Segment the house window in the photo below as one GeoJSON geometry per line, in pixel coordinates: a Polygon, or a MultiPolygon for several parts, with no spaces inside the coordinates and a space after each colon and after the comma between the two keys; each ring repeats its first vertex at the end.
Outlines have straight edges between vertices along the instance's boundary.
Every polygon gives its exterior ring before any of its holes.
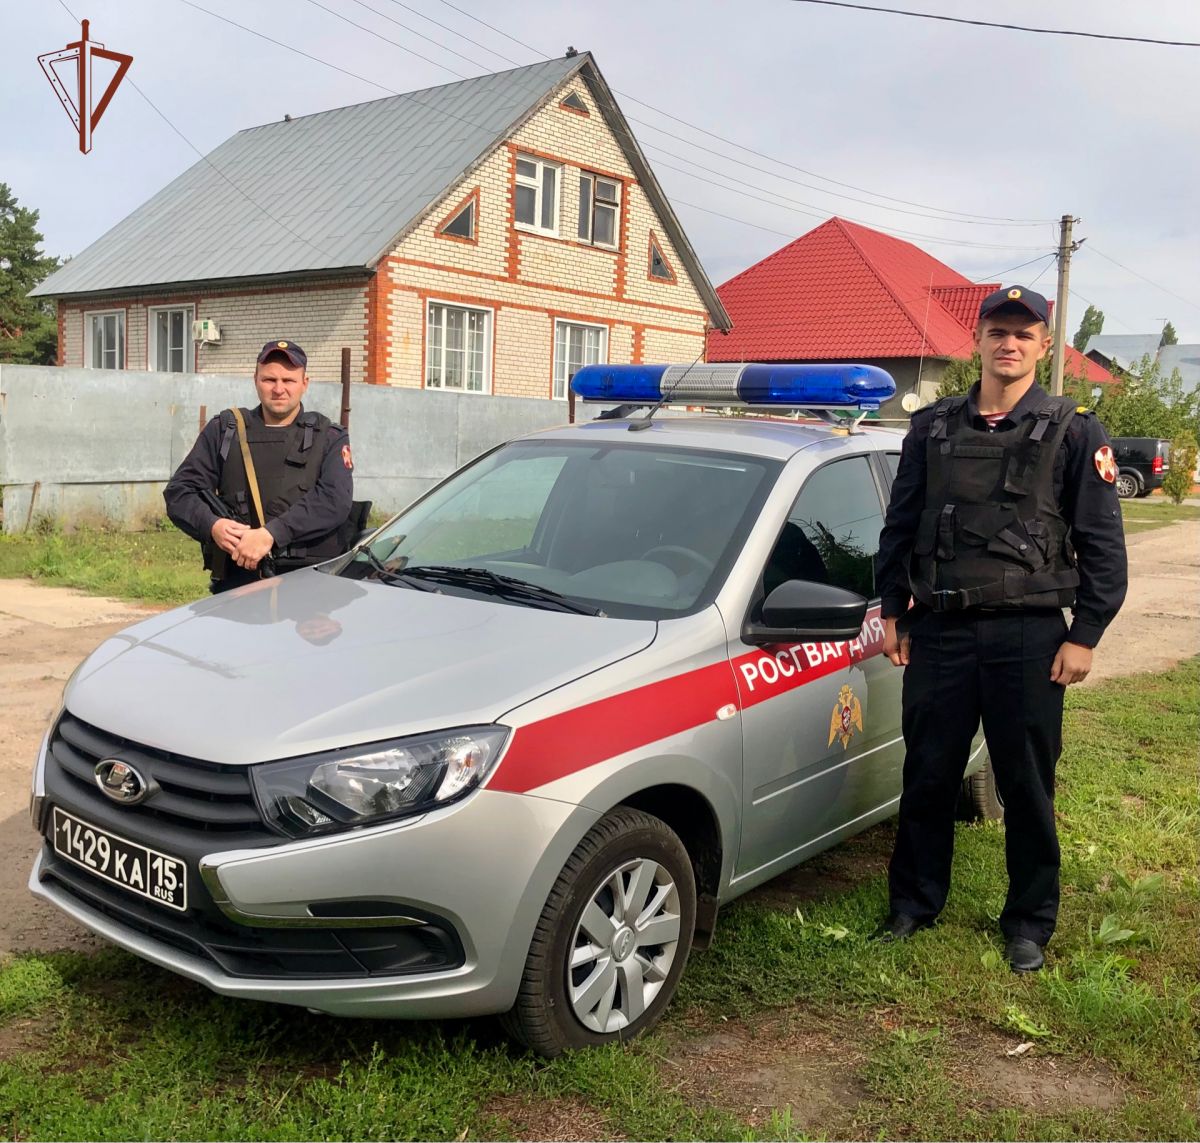
{"type": "Polygon", "coordinates": [[[490,324],[490,311],[430,302],[428,309],[426,358],[426,386],[433,388],[485,393],[489,386],[488,368],[490,324]]]}
{"type": "Polygon", "coordinates": [[[156,308],[149,311],[150,344],[149,349],[149,369],[162,372],[191,372],[193,368],[193,343],[191,337],[191,326],[194,312],[192,306],[173,308],[156,308]]]}
{"type": "Polygon", "coordinates": [[[556,321],[553,372],[553,398],[566,399],[570,380],[583,365],[604,363],[607,359],[607,327],[556,321]]]}
{"type": "Polygon", "coordinates": [[[560,106],[563,108],[586,116],[590,114],[586,105],[581,97],[576,92],[571,92],[561,101],[560,106]]]}
{"type": "Polygon", "coordinates": [[[652,233],[649,242],[649,252],[648,275],[650,279],[671,283],[676,283],[676,275],[662,251],[658,242],[652,233]]]}
{"type": "Polygon", "coordinates": [[[85,367],[108,369],[125,369],[125,314],[123,310],[100,313],[87,314],[86,358],[85,367]]]}
{"type": "Polygon", "coordinates": [[[477,237],[476,218],[479,193],[478,187],[454,209],[438,226],[436,232],[440,237],[448,237],[474,243],[477,237]]]}
{"type": "Polygon", "coordinates": [[[583,241],[615,248],[618,244],[621,184],[618,180],[582,173],[580,177],[580,194],[578,236],[583,241]]]}
{"type": "Polygon", "coordinates": [[[558,235],[558,216],[557,212],[559,167],[555,164],[525,156],[518,156],[516,161],[515,222],[519,226],[552,235],[558,235]]]}

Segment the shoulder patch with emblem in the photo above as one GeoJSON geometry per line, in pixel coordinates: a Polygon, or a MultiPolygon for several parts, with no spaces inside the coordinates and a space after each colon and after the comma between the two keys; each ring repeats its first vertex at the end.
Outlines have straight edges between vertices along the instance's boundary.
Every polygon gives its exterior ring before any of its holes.
{"type": "Polygon", "coordinates": [[[1094,464],[1099,475],[1107,482],[1114,483],[1117,476],[1117,467],[1113,451],[1109,445],[1104,445],[1094,452],[1094,464]]]}
{"type": "Polygon", "coordinates": [[[349,470],[353,470],[353,464],[351,448],[349,444],[343,444],[341,451],[342,460],[345,468],[349,470]]]}

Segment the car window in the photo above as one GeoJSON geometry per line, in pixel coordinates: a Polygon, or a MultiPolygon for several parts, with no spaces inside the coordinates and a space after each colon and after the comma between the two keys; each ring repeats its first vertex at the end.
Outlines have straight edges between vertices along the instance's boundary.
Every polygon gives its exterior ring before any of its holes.
{"type": "Polygon", "coordinates": [[[900,452],[887,452],[883,454],[889,478],[889,485],[894,482],[898,473],[900,458],[900,452]]]}
{"type": "MultiPolygon", "coordinates": [[[[547,588],[617,616],[657,618],[685,614],[711,601],[736,557],[782,465],[770,459],[688,449],[665,448],[646,442],[625,445],[521,440],[501,448],[453,476],[387,526],[371,543],[371,553],[391,571],[411,571],[427,564],[482,568],[547,588]]],[[[341,573],[360,579],[379,572],[362,553],[342,566],[341,573]]]]}
{"type": "Polygon", "coordinates": [[[883,523],[882,507],[867,456],[859,456],[836,461],[817,470],[806,481],[793,506],[763,575],[766,593],[785,580],[795,578],[827,583],[849,589],[870,599],[876,595],[874,583],[874,560],[883,523]]]}

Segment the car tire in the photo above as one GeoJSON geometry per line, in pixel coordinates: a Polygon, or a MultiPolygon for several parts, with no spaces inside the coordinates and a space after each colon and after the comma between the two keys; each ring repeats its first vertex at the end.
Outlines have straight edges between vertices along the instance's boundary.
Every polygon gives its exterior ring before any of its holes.
{"type": "Polygon", "coordinates": [[[1133,498],[1139,495],[1141,491],[1141,484],[1135,475],[1129,472],[1119,472],[1115,484],[1118,497],[1122,499],[1133,498]]]}
{"type": "Polygon", "coordinates": [[[958,819],[965,821],[1002,821],[1004,817],[1004,805],[997,788],[992,764],[989,757],[980,769],[963,780],[958,803],[958,819]]]}
{"type": "Polygon", "coordinates": [[[663,821],[638,810],[620,806],[597,822],[575,849],[551,890],[533,936],[515,1005],[501,1020],[506,1032],[541,1055],[552,1058],[566,1051],[631,1039],[657,1022],[673,995],[691,948],[696,911],[696,891],[691,859],[677,835],[663,821]]]}

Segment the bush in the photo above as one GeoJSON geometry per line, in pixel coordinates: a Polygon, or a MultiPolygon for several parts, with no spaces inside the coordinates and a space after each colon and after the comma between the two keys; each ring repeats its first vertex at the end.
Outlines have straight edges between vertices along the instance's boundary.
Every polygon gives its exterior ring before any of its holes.
{"type": "Polygon", "coordinates": [[[1189,434],[1181,434],[1172,441],[1170,449],[1170,468],[1163,480],[1163,491],[1175,504],[1179,504],[1191,492],[1199,448],[1195,437],[1189,434]]]}

